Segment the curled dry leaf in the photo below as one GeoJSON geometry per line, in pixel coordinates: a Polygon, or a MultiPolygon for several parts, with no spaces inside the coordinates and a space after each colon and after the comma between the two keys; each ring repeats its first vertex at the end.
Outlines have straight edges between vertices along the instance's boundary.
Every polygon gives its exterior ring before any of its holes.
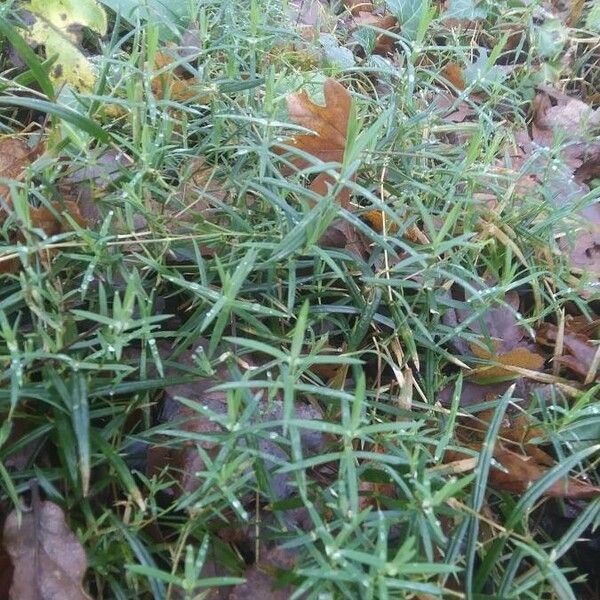
{"type": "MultiPolygon", "coordinates": [[[[348,124],[352,101],[350,93],[343,85],[332,79],[327,79],[324,85],[325,106],[313,102],[305,90],[290,95],[287,100],[289,115],[292,121],[314,132],[310,134],[298,134],[286,141],[287,145],[309,154],[325,162],[342,163],[346,149],[348,124]]],[[[329,194],[329,187],[335,183],[334,178],[326,173],[321,173],[310,183],[310,190],[324,197],[329,194]]],[[[338,200],[343,207],[348,208],[350,201],[350,191],[345,187],[338,196],[338,200]]],[[[290,161],[299,169],[307,169],[312,163],[308,160],[295,156],[290,161]]],[[[280,154],[286,153],[286,149],[276,146],[275,151],[280,154]]]]}
{"type": "Polygon", "coordinates": [[[12,511],[7,517],[4,527],[4,545],[10,556],[14,567],[13,581],[10,590],[10,600],[53,600],[57,599],[80,600],[91,600],[82,587],[83,577],[87,568],[87,563],[84,549],[76,537],[68,528],[62,509],[54,503],[38,500],[29,512],[22,514],[20,525],[16,511],[12,511]]]}

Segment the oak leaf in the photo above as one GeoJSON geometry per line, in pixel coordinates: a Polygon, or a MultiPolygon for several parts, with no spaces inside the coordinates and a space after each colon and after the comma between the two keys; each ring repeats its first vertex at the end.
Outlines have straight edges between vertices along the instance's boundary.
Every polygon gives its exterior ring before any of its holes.
{"type": "MultiPolygon", "coordinates": [[[[314,132],[310,134],[298,134],[286,141],[286,145],[295,148],[311,155],[322,161],[342,163],[347,143],[347,132],[352,100],[351,95],[345,87],[333,79],[327,79],[324,85],[325,106],[313,102],[305,90],[289,95],[287,101],[289,115],[292,121],[314,132]]],[[[334,178],[326,173],[320,173],[309,186],[310,190],[324,197],[329,193],[329,186],[335,183],[334,178]]],[[[290,161],[299,169],[306,169],[313,163],[296,155],[290,161]]],[[[348,207],[350,200],[350,191],[345,187],[337,198],[344,208],[348,207]]],[[[282,155],[287,150],[278,146],[275,151],[282,155]]]]}
{"type": "Polygon", "coordinates": [[[12,511],[7,517],[4,527],[4,545],[11,558],[14,568],[13,580],[10,590],[10,600],[50,600],[58,598],[73,600],[91,600],[82,587],[83,577],[87,568],[87,563],[84,549],[76,537],[68,528],[62,509],[54,503],[38,500],[29,512],[22,514],[20,524],[16,511],[12,511]]]}

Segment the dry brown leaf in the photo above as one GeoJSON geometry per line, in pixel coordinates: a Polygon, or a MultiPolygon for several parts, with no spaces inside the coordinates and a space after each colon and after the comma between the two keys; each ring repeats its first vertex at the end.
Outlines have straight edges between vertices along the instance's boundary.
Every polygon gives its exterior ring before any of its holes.
{"type": "MultiPolygon", "coordinates": [[[[494,458],[504,467],[505,471],[494,467],[490,470],[489,481],[496,488],[515,493],[523,493],[534,483],[546,474],[548,467],[540,464],[532,456],[524,456],[507,448],[502,443],[497,443],[494,452],[494,458]]],[[[551,497],[561,497],[575,499],[593,498],[600,495],[600,488],[591,485],[583,481],[568,477],[556,482],[544,491],[544,496],[551,497]]]]}
{"type": "Polygon", "coordinates": [[[373,12],[375,8],[373,4],[370,0],[343,0],[343,2],[346,7],[352,15],[357,15],[362,12],[373,12]]]}
{"type": "Polygon", "coordinates": [[[246,582],[235,586],[230,593],[229,600],[247,600],[251,598],[259,598],[263,600],[287,600],[292,596],[294,589],[292,585],[277,586],[277,574],[292,570],[296,562],[296,556],[288,550],[276,548],[261,554],[259,563],[248,568],[245,575],[246,582]]]}
{"type": "MultiPolygon", "coordinates": [[[[529,443],[532,439],[545,436],[540,428],[530,426],[527,416],[522,414],[515,418],[511,423],[509,417],[505,418],[499,437],[495,444],[493,456],[501,467],[497,467],[492,464],[489,475],[489,484],[498,489],[516,493],[523,493],[533,484],[547,473],[555,464],[551,456],[534,444],[529,443]],[[508,447],[509,443],[514,443],[514,450],[508,447]]],[[[576,499],[592,498],[600,495],[600,488],[572,477],[565,477],[545,490],[543,495],[547,497],[562,497],[576,499]]],[[[467,424],[462,424],[458,430],[458,436],[465,446],[479,452],[487,430],[488,425],[495,412],[491,409],[479,413],[476,420],[470,419],[467,424]]],[[[444,456],[444,463],[450,463],[465,459],[468,455],[459,451],[447,451],[444,456]]]]}
{"type": "Polygon", "coordinates": [[[463,73],[463,69],[456,63],[449,63],[443,68],[443,73],[445,77],[457,90],[462,91],[465,89],[466,85],[463,73]]]}
{"type": "MultiPolygon", "coordinates": [[[[371,210],[366,212],[365,212],[363,216],[369,223],[374,230],[380,233],[384,232],[384,212],[377,210],[371,210]]],[[[385,223],[385,229],[387,233],[392,234],[398,232],[398,227],[397,223],[386,220],[385,223]]]]}
{"type": "MultiPolygon", "coordinates": [[[[584,378],[587,378],[592,367],[598,351],[598,345],[593,343],[586,335],[569,330],[565,327],[563,342],[563,355],[558,357],[558,361],[566,367],[584,378]]],[[[550,323],[542,323],[536,332],[536,340],[539,344],[554,347],[557,338],[558,330],[556,326],[550,323]]]]}
{"type": "Polygon", "coordinates": [[[487,380],[499,379],[509,377],[519,377],[520,375],[511,370],[510,367],[517,367],[534,371],[541,369],[544,363],[544,358],[540,355],[524,347],[518,347],[500,355],[496,355],[472,343],[470,347],[474,355],[479,358],[492,361],[504,365],[509,368],[504,368],[501,366],[485,366],[474,369],[469,373],[469,377],[476,382],[483,383],[487,380]]]}
{"type": "Polygon", "coordinates": [[[181,66],[172,68],[168,68],[176,61],[173,57],[166,53],[160,52],[156,54],[154,62],[154,69],[159,73],[151,80],[151,89],[154,96],[159,99],[167,98],[177,102],[186,102],[192,100],[203,105],[210,99],[209,95],[205,94],[201,95],[198,90],[199,82],[195,77],[184,78],[185,71],[181,66]]]}
{"type": "MultiPolygon", "coordinates": [[[[396,33],[400,30],[396,17],[390,14],[383,15],[362,11],[357,14],[354,23],[358,26],[363,26],[365,25],[396,33]]],[[[394,37],[383,33],[379,33],[376,38],[373,53],[378,55],[385,56],[394,52],[396,41],[394,37]]]]}
{"type": "Polygon", "coordinates": [[[82,587],[83,577],[87,568],[87,563],[84,550],[78,539],[68,528],[62,508],[51,502],[41,500],[33,501],[32,510],[22,514],[20,525],[17,514],[14,510],[8,515],[4,527],[4,545],[10,556],[14,567],[13,581],[10,590],[10,600],[54,600],[58,599],[79,600],[91,600],[82,587]]]}
{"type": "MultiPolygon", "coordinates": [[[[41,146],[39,145],[32,149],[23,137],[8,136],[0,138],[0,178],[4,179],[20,181],[27,167],[39,154],[41,146]]],[[[0,180],[0,224],[6,219],[6,208],[12,206],[12,202],[10,198],[10,187],[0,180]]]]}
{"type": "MultiPolygon", "coordinates": [[[[289,115],[292,121],[314,132],[314,134],[299,134],[286,141],[287,145],[307,153],[325,162],[334,162],[339,163],[343,161],[346,145],[348,124],[352,102],[351,95],[345,87],[333,79],[327,79],[324,85],[325,106],[320,105],[313,102],[305,90],[290,95],[287,100],[289,115]]],[[[312,191],[322,196],[328,195],[330,186],[335,183],[333,177],[325,173],[320,173],[309,186],[312,191]]],[[[345,187],[340,193],[338,199],[341,205],[347,209],[350,202],[350,191],[345,187]]],[[[296,156],[290,160],[299,169],[305,169],[311,166],[311,162],[296,156]]],[[[276,152],[283,154],[286,150],[277,146],[276,152]]]]}

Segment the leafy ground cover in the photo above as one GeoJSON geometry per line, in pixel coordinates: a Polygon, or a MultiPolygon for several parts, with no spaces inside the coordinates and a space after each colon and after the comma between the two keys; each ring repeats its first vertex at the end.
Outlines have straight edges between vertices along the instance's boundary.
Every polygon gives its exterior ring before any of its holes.
{"type": "Polygon", "coordinates": [[[594,1],[405,0],[324,2],[316,0],[206,0],[138,3],[132,0],[10,0],[0,5],[0,369],[0,598],[313,599],[600,598],[599,344],[600,206],[600,10],[594,1]]]}

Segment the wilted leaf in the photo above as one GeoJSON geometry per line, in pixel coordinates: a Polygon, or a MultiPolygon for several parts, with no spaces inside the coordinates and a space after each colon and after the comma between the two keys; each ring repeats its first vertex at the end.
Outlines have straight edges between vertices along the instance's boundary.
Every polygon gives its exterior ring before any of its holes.
{"type": "Polygon", "coordinates": [[[51,72],[51,78],[60,83],[68,83],[80,91],[91,91],[95,81],[95,73],[91,64],[78,47],[81,41],[81,30],[87,28],[101,35],[106,34],[107,18],[104,9],[94,0],[31,0],[23,7],[34,15],[35,21],[27,35],[28,41],[44,46],[48,58],[57,57],[51,72]]]}
{"type": "MultiPolygon", "coordinates": [[[[286,141],[286,144],[314,156],[322,161],[339,163],[343,161],[347,138],[347,132],[352,100],[350,94],[343,85],[332,79],[328,79],[324,85],[325,105],[321,106],[312,101],[305,90],[292,94],[288,98],[288,112],[292,121],[314,132],[314,134],[299,134],[286,141]]],[[[319,195],[326,196],[329,192],[329,186],[335,182],[331,176],[325,173],[320,173],[310,185],[310,189],[319,195]]],[[[305,169],[311,166],[311,162],[296,156],[290,160],[299,169],[305,169]]],[[[338,199],[343,207],[348,207],[350,200],[350,191],[344,188],[338,199]]],[[[278,146],[275,150],[281,154],[286,150],[278,146]]]]}
{"type": "Polygon", "coordinates": [[[51,502],[38,500],[29,512],[22,513],[20,525],[15,510],[8,515],[4,527],[4,545],[10,555],[14,568],[14,572],[10,595],[10,600],[91,600],[82,587],[83,577],[87,568],[87,563],[84,549],[76,537],[68,528],[62,508],[51,502]]]}

